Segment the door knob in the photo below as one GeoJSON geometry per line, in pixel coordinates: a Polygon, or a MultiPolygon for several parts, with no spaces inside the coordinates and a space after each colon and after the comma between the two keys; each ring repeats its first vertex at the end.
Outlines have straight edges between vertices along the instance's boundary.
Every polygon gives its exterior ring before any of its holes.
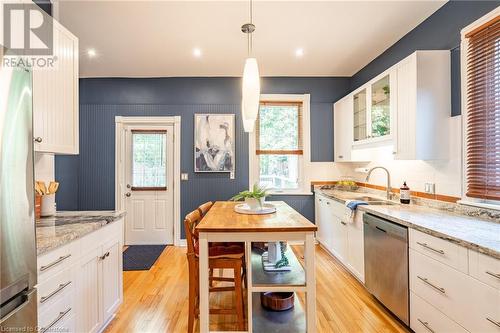
{"type": "Polygon", "coordinates": [[[35,140],[34,141],[38,143],[42,143],[43,139],[41,137],[37,137],[33,139],[35,140]]]}
{"type": "Polygon", "coordinates": [[[130,186],[132,185],[128,184],[125,186],[129,189],[132,187],[130,186]]]}
{"type": "Polygon", "coordinates": [[[126,197],[130,197],[131,195],[130,191],[129,193],[128,191],[125,195],[126,197]]]}

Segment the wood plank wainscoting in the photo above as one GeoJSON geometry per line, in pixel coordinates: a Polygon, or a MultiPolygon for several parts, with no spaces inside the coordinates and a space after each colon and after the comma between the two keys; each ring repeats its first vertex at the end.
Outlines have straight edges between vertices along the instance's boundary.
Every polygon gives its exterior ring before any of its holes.
{"type": "MultiPolygon", "coordinates": [[[[132,271],[124,272],[124,301],[115,318],[107,328],[106,333],[136,332],[158,333],[162,332],[183,333],[187,331],[188,309],[188,270],[185,248],[168,246],[151,269],[147,271],[132,271]]],[[[316,280],[317,290],[316,294],[317,332],[333,333],[347,332],[351,333],[364,332],[409,332],[390,315],[339,262],[318,246],[316,246],[316,280]]],[[[220,315],[210,315],[210,329],[220,331],[236,329],[236,316],[220,315]]],[[[230,293],[217,293],[211,296],[210,302],[215,306],[232,306],[233,298],[230,293]]],[[[293,249],[299,259],[303,257],[303,246],[294,246],[293,249]]],[[[301,303],[305,303],[303,295],[299,295],[301,303]]]]}

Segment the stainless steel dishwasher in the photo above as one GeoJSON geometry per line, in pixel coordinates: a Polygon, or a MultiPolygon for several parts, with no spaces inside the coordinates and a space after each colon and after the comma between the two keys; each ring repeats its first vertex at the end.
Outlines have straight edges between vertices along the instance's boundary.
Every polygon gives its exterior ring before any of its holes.
{"type": "Polygon", "coordinates": [[[406,227],[399,225],[378,217],[365,213],[363,217],[364,225],[364,247],[365,269],[365,284],[368,291],[380,301],[387,308],[403,322],[409,325],[409,297],[408,266],[408,231],[406,227]]]}

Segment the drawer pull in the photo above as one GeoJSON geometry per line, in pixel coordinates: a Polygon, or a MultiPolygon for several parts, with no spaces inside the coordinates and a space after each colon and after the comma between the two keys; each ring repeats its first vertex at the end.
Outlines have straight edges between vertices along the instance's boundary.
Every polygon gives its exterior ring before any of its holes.
{"type": "Polygon", "coordinates": [[[108,252],[107,252],[103,255],[98,258],[101,260],[105,260],[107,256],[108,257],[110,254],[109,250],[108,252]]]}
{"type": "Polygon", "coordinates": [[[430,282],[429,282],[427,278],[424,278],[420,276],[417,276],[417,278],[418,278],[428,285],[442,293],[445,294],[445,289],[441,287],[439,287],[430,282]]]}
{"type": "Polygon", "coordinates": [[[46,296],[41,297],[40,302],[40,303],[44,303],[45,302],[52,297],[57,294],[70,284],[71,284],[71,281],[69,281],[65,283],[59,285],[59,287],[46,296]]]}
{"type": "Polygon", "coordinates": [[[58,316],[47,326],[40,329],[40,333],[43,333],[47,331],[59,322],[65,315],[71,311],[71,308],[68,308],[68,309],[62,312],[60,312],[58,316]]]}
{"type": "Polygon", "coordinates": [[[347,223],[343,221],[341,221],[341,224],[345,226],[346,224],[347,226],[347,223]]]}
{"type": "Polygon", "coordinates": [[[40,271],[42,272],[60,263],[66,259],[72,256],[70,255],[72,254],[67,254],[69,255],[62,256],[58,258],[58,259],[51,263],[47,265],[43,266],[40,267],[40,271]]]}
{"type": "Polygon", "coordinates": [[[439,250],[431,247],[426,244],[428,243],[415,242],[425,248],[440,254],[444,254],[445,252],[443,250],[439,250]]]}
{"type": "Polygon", "coordinates": [[[425,322],[418,318],[417,319],[429,332],[434,333],[436,332],[429,326],[428,322],[425,322]]]}
{"type": "Polygon", "coordinates": [[[489,271],[485,271],[485,273],[490,275],[498,279],[500,279],[500,274],[497,274],[489,271]]]}
{"type": "Polygon", "coordinates": [[[330,202],[327,202],[327,205],[330,205],[330,202]]]}
{"type": "Polygon", "coordinates": [[[500,327],[500,322],[494,320],[488,317],[486,317],[487,320],[492,323],[498,327],[500,327]]]}

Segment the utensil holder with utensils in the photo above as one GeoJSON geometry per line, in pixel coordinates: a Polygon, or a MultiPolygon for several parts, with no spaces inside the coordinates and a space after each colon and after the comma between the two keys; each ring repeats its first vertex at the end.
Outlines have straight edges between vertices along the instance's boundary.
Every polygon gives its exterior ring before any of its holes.
{"type": "Polygon", "coordinates": [[[52,216],[56,214],[55,194],[58,190],[59,184],[58,182],[50,181],[48,188],[45,183],[46,182],[40,181],[35,181],[35,187],[36,197],[39,196],[41,197],[40,204],[40,216],[45,217],[52,216]]]}

